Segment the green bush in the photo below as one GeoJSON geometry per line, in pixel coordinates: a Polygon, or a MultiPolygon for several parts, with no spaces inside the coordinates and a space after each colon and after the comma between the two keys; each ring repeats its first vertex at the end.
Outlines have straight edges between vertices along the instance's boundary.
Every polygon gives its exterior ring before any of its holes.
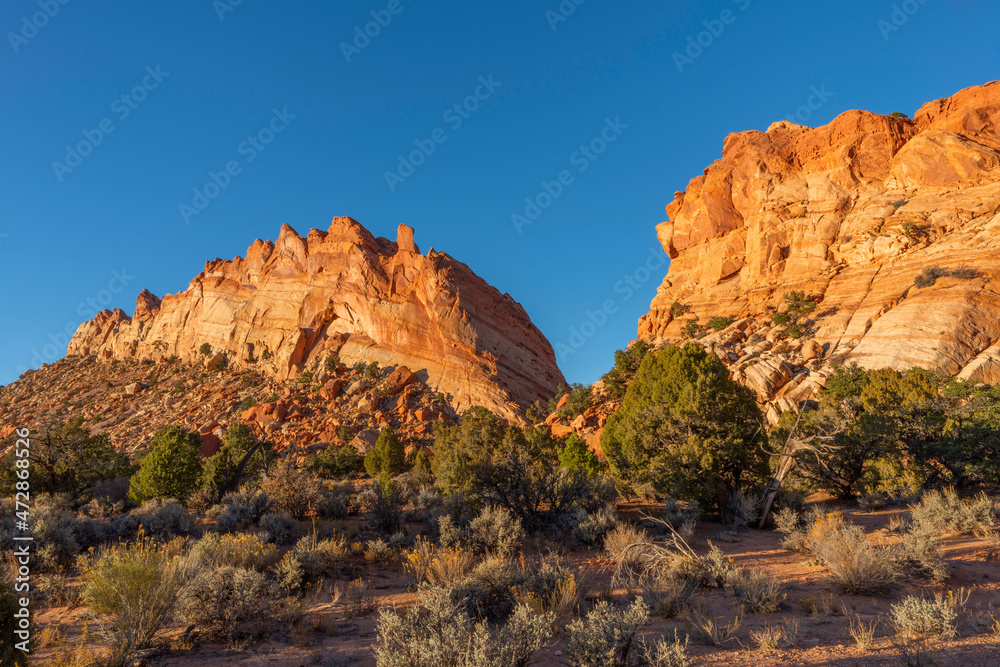
{"type": "Polygon", "coordinates": [[[605,467],[598,458],[589,448],[585,440],[574,432],[568,436],[562,446],[558,451],[558,459],[562,467],[571,472],[580,472],[591,478],[601,474],[605,467]]]}
{"type": "Polygon", "coordinates": [[[643,601],[637,598],[627,610],[617,611],[606,601],[601,601],[587,614],[585,619],[579,619],[570,624],[567,629],[568,636],[566,653],[570,665],[574,667],[628,667],[630,656],[635,645],[635,636],[649,619],[649,610],[643,601]]]}
{"type": "Polygon", "coordinates": [[[308,456],[304,464],[305,469],[330,479],[340,479],[364,470],[364,458],[359,454],[354,446],[350,444],[338,447],[332,444],[318,454],[308,456]]]}
{"type": "Polygon", "coordinates": [[[762,428],[763,418],[751,391],[730,379],[727,369],[718,358],[695,344],[682,347],[670,346],[645,358],[618,411],[607,422],[600,442],[613,474],[621,481],[635,488],[648,485],[660,492],[688,500],[695,500],[726,515],[725,499],[739,489],[759,483],[768,473],[767,440],[762,428]]]}
{"type": "Polygon", "coordinates": [[[205,460],[201,483],[202,487],[209,491],[213,500],[217,501],[227,493],[237,488],[246,480],[258,476],[266,469],[268,461],[274,458],[270,444],[258,446],[257,439],[246,425],[238,421],[228,427],[222,441],[222,445],[217,453],[205,460]]]}
{"type": "Polygon", "coordinates": [[[211,344],[205,342],[200,345],[198,350],[201,355],[206,356],[210,355],[213,350],[211,344]]]}
{"type": "Polygon", "coordinates": [[[183,503],[191,492],[198,487],[202,472],[202,468],[198,455],[202,445],[201,440],[197,433],[189,433],[177,426],[169,426],[155,434],[151,443],[151,451],[142,459],[138,472],[132,476],[129,492],[129,499],[138,506],[148,500],[159,497],[176,499],[183,503]]]}
{"type": "Polygon", "coordinates": [[[378,479],[386,479],[394,477],[406,471],[406,464],[404,448],[392,429],[387,426],[381,430],[375,445],[366,455],[364,461],[365,469],[371,477],[378,479]]]}

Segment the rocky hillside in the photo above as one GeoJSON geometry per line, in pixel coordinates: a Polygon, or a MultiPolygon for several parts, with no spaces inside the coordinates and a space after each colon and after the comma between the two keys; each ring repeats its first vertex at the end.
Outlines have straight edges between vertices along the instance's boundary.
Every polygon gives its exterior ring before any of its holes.
{"type": "Polygon", "coordinates": [[[175,359],[157,362],[128,359],[100,363],[91,357],[72,356],[29,372],[16,382],[0,388],[0,442],[5,441],[17,427],[29,427],[34,432],[81,417],[93,434],[106,433],[116,447],[131,455],[146,447],[156,431],[173,423],[201,434],[206,456],[215,452],[226,427],[240,418],[260,436],[275,443],[276,449],[298,457],[351,443],[363,454],[373,445],[381,428],[389,425],[408,446],[430,445],[435,421],[453,422],[454,413],[437,394],[405,367],[371,373],[341,365],[328,369],[325,364],[316,374],[304,373],[294,380],[279,380],[256,369],[213,367],[207,360],[190,366],[175,359]]]}
{"type": "Polygon", "coordinates": [[[105,311],[80,327],[69,344],[68,354],[108,360],[146,359],[158,362],[175,356],[188,365],[199,361],[203,345],[209,345],[217,361],[235,369],[250,369],[278,380],[298,378],[305,370],[316,374],[329,355],[336,355],[342,363],[375,362],[384,366],[406,365],[434,392],[441,392],[458,412],[477,404],[518,422],[529,403],[552,396],[563,380],[551,346],[516,301],[487,284],[465,265],[433,249],[421,255],[409,227],[400,224],[396,242],[375,237],[353,219],[338,216],[326,232],[313,229],[304,238],[285,224],[276,243],[257,240],[242,258],[210,261],[184,292],[159,298],[144,290],[139,296],[133,317],[119,310],[105,311]]]}
{"type": "Polygon", "coordinates": [[[855,362],[864,367],[924,368],[992,384],[1000,379],[1000,147],[1000,81],[923,105],[912,120],[900,114],[887,116],[861,111],[846,111],[825,127],[810,128],[779,121],[765,132],[749,131],[728,136],[721,156],[667,206],[668,220],[657,227],[658,238],[671,258],[669,271],[639,326],[638,337],[659,344],[695,337],[730,363],[737,378],[754,388],[774,419],[780,410],[793,408],[823,385],[832,361],[855,362]]]}

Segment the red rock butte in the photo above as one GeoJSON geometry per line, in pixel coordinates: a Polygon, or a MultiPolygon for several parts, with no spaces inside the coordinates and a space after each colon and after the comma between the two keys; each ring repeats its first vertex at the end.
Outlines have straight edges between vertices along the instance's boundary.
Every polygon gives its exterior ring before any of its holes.
{"type": "Polygon", "coordinates": [[[138,357],[156,360],[176,356],[189,363],[202,359],[199,349],[205,342],[234,365],[251,365],[282,380],[319,369],[329,354],[337,353],[342,363],[370,362],[425,371],[427,385],[450,396],[450,403],[459,411],[476,404],[519,422],[526,406],[537,399],[548,399],[565,380],[557,366],[551,344],[532,323],[522,306],[481,279],[468,266],[432,249],[421,255],[410,227],[400,224],[396,242],[374,236],[352,218],[336,217],[326,232],[313,229],[304,238],[284,224],[276,243],[256,240],[243,258],[210,261],[184,292],[159,298],[143,289],[132,318],[119,309],[101,312],[92,320],[82,324],[69,343],[68,354],[95,355],[103,359],[138,357]]]}
{"type": "Polygon", "coordinates": [[[1000,82],[991,82],[924,105],[912,118],[849,110],[818,129],[779,121],[767,130],[736,133],[726,137],[722,155],[667,206],[668,221],[656,227],[660,241],[672,260],[668,273],[637,330],[640,338],[661,342],[682,339],[685,323],[695,315],[701,325],[716,317],[734,318],[734,325],[701,341],[730,362],[735,376],[756,389],[762,401],[784,400],[785,410],[826,382],[831,357],[865,367],[906,369],[917,366],[976,381],[997,383],[1000,373],[1000,82]],[[770,347],[776,340],[770,314],[782,308],[785,293],[801,289],[816,303],[810,336],[792,342],[790,354],[775,355],[770,347]],[[931,268],[943,274],[929,285],[915,278],[931,268]]]}

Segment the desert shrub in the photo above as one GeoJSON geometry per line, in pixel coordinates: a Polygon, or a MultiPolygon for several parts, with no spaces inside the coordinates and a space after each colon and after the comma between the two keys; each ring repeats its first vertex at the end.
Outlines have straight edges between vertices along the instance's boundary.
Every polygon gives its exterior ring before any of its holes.
{"type": "Polygon", "coordinates": [[[203,342],[198,349],[199,353],[204,356],[207,356],[211,354],[213,349],[211,345],[207,342],[203,342]]]}
{"type": "MultiPolygon", "coordinates": [[[[70,568],[81,550],[81,546],[77,538],[77,527],[78,521],[71,513],[50,505],[37,506],[32,516],[32,531],[35,563],[40,571],[63,572],[70,568]]],[[[13,535],[12,530],[5,535],[13,535]]]]}
{"type": "Polygon", "coordinates": [[[951,591],[947,596],[937,595],[932,599],[913,596],[908,596],[898,603],[891,605],[890,610],[892,624],[899,632],[915,636],[934,636],[944,639],[950,639],[957,633],[958,609],[963,606],[968,597],[962,590],[957,595],[951,591]]]}
{"type": "Polygon", "coordinates": [[[745,612],[754,614],[765,613],[770,613],[778,610],[786,596],[779,582],[761,569],[754,568],[740,573],[731,579],[730,583],[731,591],[745,612]]]}
{"type": "Polygon", "coordinates": [[[375,530],[384,533],[390,534],[394,532],[403,524],[403,505],[405,501],[400,485],[392,480],[376,480],[374,484],[368,487],[361,496],[361,502],[365,509],[366,517],[370,526],[375,530]]]}
{"type": "Polygon", "coordinates": [[[494,557],[487,557],[476,565],[456,584],[449,590],[453,601],[462,603],[469,614],[477,618],[494,620],[506,618],[516,603],[515,590],[525,582],[525,575],[509,561],[494,557]]]}
{"type": "Polygon", "coordinates": [[[710,547],[709,552],[700,559],[706,573],[711,580],[713,580],[718,588],[723,588],[728,582],[741,573],[741,570],[735,566],[732,558],[726,556],[717,546],[713,545],[709,541],[710,547]]]}
{"type": "Polygon", "coordinates": [[[601,547],[604,542],[605,536],[619,525],[617,512],[613,504],[609,504],[595,512],[589,512],[579,507],[573,517],[571,533],[575,539],[587,546],[601,547]]]}
{"type": "Polygon", "coordinates": [[[581,472],[591,478],[603,472],[605,467],[587,445],[586,441],[576,433],[572,433],[566,439],[562,447],[558,449],[558,459],[561,466],[572,472],[581,472]]]}
{"type": "Polygon", "coordinates": [[[349,555],[349,549],[345,538],[330,538],[316,543],[310,535],[300,539],[292,549],[284,555],[275,568],[275,573],[279,584],[283,589],[294,592],[301,591],[307,584],[342,574],[345,569],[345,563],[349,555]]]}
{"type": "Polygon", "coordinates": [[[277,587],[261,573],[251,569],[229,566],[224,566],[216,569],[201,571],[183,595],[180,606],[182,614],[188,622],[195,624],[206,637],[225,640],[231,645],[239,639],[260,639],[274,630],[282,604],[281,595],[277,587]]]}
{"type": "Polygon", "coordinates": [[[130,480],[129,499],[137,505],[154,498],[174,498],[183,503],[191,492],[199,485],[202,469],[198,454],[202,446],[201,440],[197,433],[189,433],[177,426],[169,426],[155,434],[151,443],[151,451],[141,460],[139,470],[130,480]]]}
{"type": "Polygon", "coordinates": [[[139,652],[149,647],[155,636],[176,608],[179,596],[191,579],[193,572],[190,560],[169,554],[165,547],[157,546],[149,538],[141,537],[135,542],[117,545],[89,558],[81,567],[84,579],[83,598],[91,612],[104,620],[104,633],[112,647],[112,654],[106,665],[126,665],[139,652]]]}
{"type": "Polygon", "coordinates": [[[902,545],[904,557],[919,574],[929,577],[940,584],[947,579],[950,568],[940,549],[938,535],[920,524],[915,524],[903,537],[902,545]]]}
{"type": "MultiPolygon", "coordinates": [[[[581,414],[593,405],[593,394],[590,386],[577,383],[573,383],[567,395],[567,402],[565,406],[557,411],[560,419],[567,420],[571,419],[581,414]]],[[[554,412],[555,406],[552,406],[554,412]]]]}
{"type": "Polygon", "coordinates": [[[371,477],[381,479],[386,479],[394,477],[406,471],[406,463],[404,447],[392,429],[386,426],[381,430],[375,445],[366,455],[364,459],[364,465],[366,470],[371,477]]]}
{"type": "Polygon", "coordinates": [[[685,627],[702,643],[708,646],[720,646],[728,642],[736,636],[743,619],[738,615],[725,626],[721,625],[721,619],[708,616],[702,609],[691,608],[685,612],[683,619],[685,627]]]}
{"type": "Polygon", "coordinates": [[[686,650],[690,638],[686,637],[682,643],[675,630],[674,640],[670,642],[661,640],[652,645],[647,644],[644,640],[640,640],[641,650],[641,656],[638,662],[641,667],[695,667],[696,663],[686,650]]]}
{"type": "Polygon", "coordinates": [[[381,538],[367,541],[364,546],[364,557],[367,563],[377,563],[390,564],[396,560],[397,552],[384,539],[381,538]]]}
{"type": "Polygon", "coordinates": [[[420,607],[403,613],[384,611],[379,618],[375,654],[377,667],[423,667],[431,665],[450,667],[525,667],[534,652],[540,649],[546,639],[551,619],[544,615],[539,615],[524,606],[517,607],[508,621],[491,632],[486,622],[475,624],[462,607],[451,600],[445,591],[424,588],[420,607]]]}
{"type": "Polygon", "coordinates": [[[524,538],[524,532],[520,519],[512,514],[509,510],[494,506],[487,506],[482,511],[469,525],[469,541],[474,550],[502,558],[506,558],[519,548],[524,538]]]}
{"type": "Polygon", "coordinates": [[[774,514],[775,530],[782,535],[781,542],[782,548],[791,551],[803,551],[807,550],[806,537],[806,523],[798,512],[790,508],[783,508],[774,514]]]}
{"type": "Polygon", "coordinates": [[[694,524],[701,518],[701,508],[698,501],[694,500],[687,502],[682,502],[669,496],[663,499],[663,506],[659,513],[659,517],[676,530],[687,524],[694,524]]]}
{"type": "Polygon", "coordinates": [[[274,511],[288,514],[299,520],[322,515],[330,500],[325,491],[322,480],[314,473],[304,470],[298,470],[291,458],[285,458],[275,464],[261,482],[260,488],[273,502],[274,511]]]}
{"type": "Polygon", "coordinates": [[[641,599],[637,598],[628,609],[621,611],[615,610],[607,601],[601,601],[582,619],[576,620],[567,627],[568,637],[566,653],[570,664],[574,667],[628,667],[630,654],[635,645],[635,636],[649,619],[649,610],[641,599]]]}
{"type": "Polygon", "coordinates": [[[259,523],[261,530],[265,532],[267,542],[279,545],[290,544],[297,527],[297,522],[290,516],[285,514],[269,513],[263,516],[259,523]]]}
{"type": "Polygon", "coordinates": [[[898,573],[893,564],[893,559],[886,549],[876,549],[868,540],[862,527],[845,522],[840,514],[834,513],[818,518],[808,534],[808,545],[811,551],[826,564],[830,572],[830,580],[845,593],[864,595],[882,595],[898,585],[898,573]]]}
{"type": "Polygon", "coordinates": [[[140,518],[141,524],[146,533],[162,541],[168,541],[174,537],[189,535],[194,527],[196,519],[175,500],[159,498],[145,502],[142,507],[133,511],[134,515],[140,518]]]}
{"type": "Polygon", "coordinates": [[[996,522],[996,507],[994,501],[982,493],[974,499],[962,500],[952,488],[941,491],[936,490],[927,492],[918,504],[910,506],[911,518],[915,525],[927,531],[937,534],[948,532],[956,532],[964,534],[983,534],[989,531],[996,522]]]}
{"type": "Polygon", "coordinates": [[[699,583],[693,579],[672,577],[662,572],[659,576],[650,576],[643,579],[641,584],[642,598],[655,615],[667,619],[676,617],[690,606],[699,589],[699,583]]]}
{"type": "Polygon", "coordinates": [[[5,577],[0,577],[0,664],[13,667],[28,667],[30,652],[37,648],[36,629],[32,621],[34,610],[29,608],[29,617],[25,620],[25,626],[21,626],[18,616],[22,613],[19,601],[20,595],[5,577]],[[21,650],[26,647],[28,651],[21,650]]]}
{"type": "Polygon", "coordinates": [[[564,625],[578,609],[583,601],[585,591],[579,577],[560,558],[545,558],[535,569],[530,570],[523,584],[513,589],[513,596],[518,604],[527,606],[538,615],[551,617],[552,621],[552,630],[556,631],[564,625]]]}
{"type": "Polygon", "coordinates": [[[213,570],[225,566],[263,571],[275,564],[278,560],[278,551],[273,545],[262,542],[257,536],[245,533],[227,534],[222,535],[209,533],[195,543],[191,551],[191,557],[202,567],[213,570]]]}
{"type": "Polygon", "coordinates": [[[608,558],[616,562],[621,562],[627,555],[629,547],[636,544],[647,544],[651,543],[650,537],[645,530],[623,523],[606,535],[604,545],[605,554],[608,558]]]}
{"type": "Polygon", "coordinates": [[[727,496],[725,503],[725,514],[731,527],[736,530],[745,528],[756,522],[760,514],[761,499],[757,496],[741,490],[737,490],[727,496]]]}
{"type": "Polygon", "coordinates": [[[270,513],[274,507],[274,503],[267,494],[261,491],[252,489],[242,489],[223,496],[221,507],[221,512],[217,518],[217,528],[223,532],[246,529],[259,523],[265,514],[270,513]]]}
{"type": "Polygon", "coordinates": [[[714,331],[719,332],[723,330],[732,324],[734,320],[730,317],[718,316],[710,319],[707,326],[714,331]]]}
{"type": "Polygon", "coordinates": [[[414,548],[405,554],[403,569],[417,584],[428,583],[436,587],[445,588],[452,586],[463,578],[473,566],[473,555],[464,549],[447,546],[437,546],[420,536],[415,541],[414,548]]]}
{"type": "Polygon", "coordinates": [[[768,461],[762,427],[763,419],[752,392],[731,379],[727,369],[717,357],[694,343],[682,347],[670,346],[645,358],[616,413],[608,421],[600,441],[613,473],[621,481],[634,487],[649,484],[658,492],[672,495],[683,500],[698,500],[703,506],[717,510],[726,517],[725,499],[737,490],[758,482],[768,473],[768,461]]]}

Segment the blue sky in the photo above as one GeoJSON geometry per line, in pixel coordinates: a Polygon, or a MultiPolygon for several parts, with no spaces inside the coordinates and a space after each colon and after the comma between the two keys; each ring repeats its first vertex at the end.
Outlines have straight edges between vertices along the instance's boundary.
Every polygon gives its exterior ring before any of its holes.
{"type": "Polygon", "coordinates": [[[228,0],[164,3],[10,0],[0,9],[2,138],[0,240],[0,383],[11,382],[23,369],[64,355],[66,335],[98,306],[132,310],[141,288],[160,294],[181,292],[209,258],[240,256],[255,238],[275,238],[283,222],[305,234],[311,227],[326,229],[332,216],[349,214],[376,234],[393,238],[399,222],[414,226],[419,246],[448,252],[524,305],[538,327],[561,350],[560,365],[570,382],[592,382],[611,365],[613,351],[628,344],[667,267],[654,231],[674,193],[718,157],[725,136],[795,115],[817,89],[826,100],[800,112],[799,121],[815,127],[852,108],[913,113],[922,103],[998,77],[1000,6],[986,0],[863,1],[735,0],[614,3],[606,0],[482,3],[418,0],[272,3],[228,0]],[[398,161],[431,141],[435,149],[411,172],[398,161]],[[528,212],[537,218],[518,229],[511,216],[528,212]],[[213,199],[198,199],[213,174],[224,187],[207,188],[213,199]],[[356,33],[377,18],[367,42],[356,33]],[[526,197],[548,206],[528,211],[526,197]]]}

